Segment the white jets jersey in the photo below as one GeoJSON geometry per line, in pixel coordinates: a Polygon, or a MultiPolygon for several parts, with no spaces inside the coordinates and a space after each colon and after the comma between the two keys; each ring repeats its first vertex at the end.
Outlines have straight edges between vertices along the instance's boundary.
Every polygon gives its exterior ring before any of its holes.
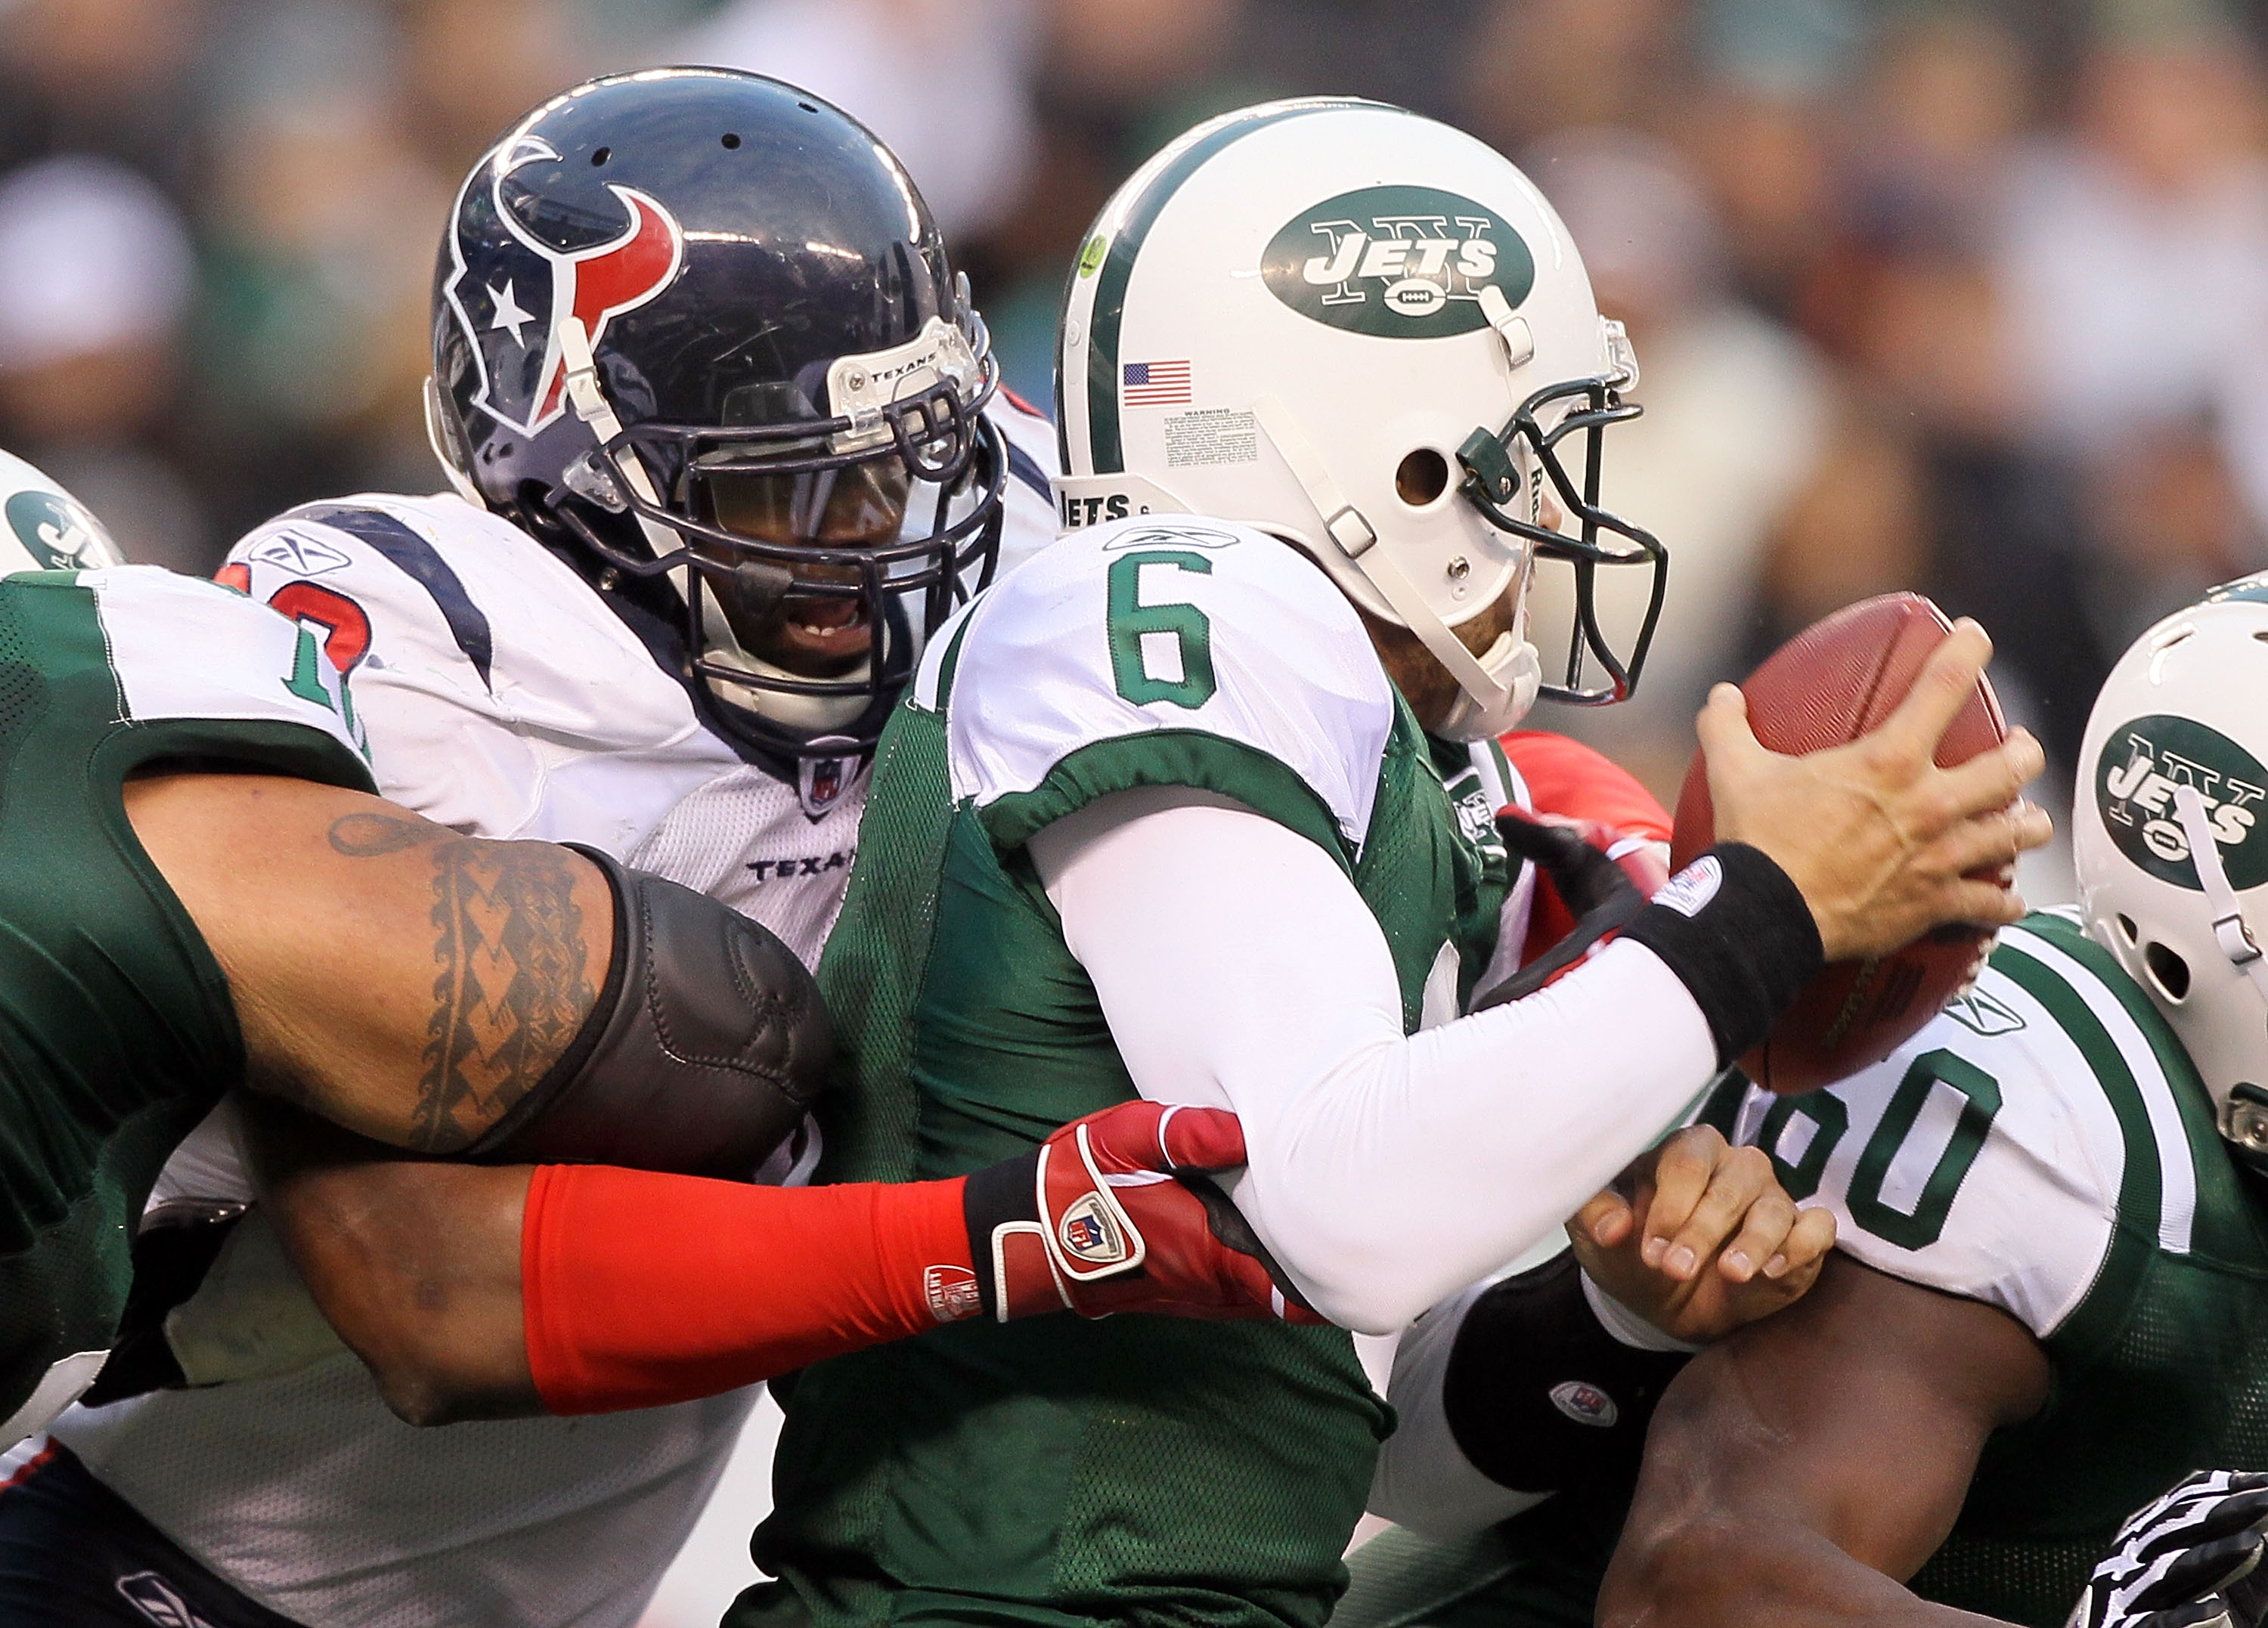
{"type": "Polygon", "coordinates": [[[1749,1086],[1733,1124],[1733,1140],[1762,1147],[1793,1197],[1835,1212],[1838,1249],[1892,1276],[1999,1307],[2054,1351],[2075,1324],[2125,1316],[2131,1287],[2112,1266],[2114,1245],[2127,1233],[2173,1258],[2191,1255],[2204,1186],[2229,1186],[2228,1160],[2211,1128],[2211,1104],[2182,1050],[2124,973],[2062,913],[2042,913],[2007,930],[1977,986],[1883,1062],[1815,1094],[1782,1098],[1749,1086]]]}
{"type": "Polygon", "coordinates": [[[1527,791],[1494,740],[1454,748],[1426,739],[1396,695],[1355,610],[1327,576],[1292,545],[1233,522],[1146,516],[1071,532],[939,636],[915,683],[916,705],[946,709],[947,764],[953,799],[970,801],[996,843],[1005,848],[1103,794],[1141,785],[1188,786],[1226,795],[1314,840],[1340,858],[1368,898],[1406,891],[1381,879],[1400,861],[1374,838],[1432,851],[1408,817],[1440,785],[1480,883],[1453,920],[1430,921],[1414,896],[1371,903],[1396,943],[1425,939],[1423,1023],[1455,1017],[1463,998],[1516,966],[1533,894],[1533,868],[1510,862],[1493,821],[1501,808],[1528,805],[1527,791]],[[1390,832],[1373,818],[1383,797],[1404,820],[1390,832]]]}
{"type": "MultiPolygon", "coordinates": [[[[254,1212],[202,1292],[168,1324],[192,1379],[245,1370],[271,1375],[153,1395],[65,1416],[51,1432],[156,1525],[227,1580],[276,1611],[320,1628],[411,1628],[479,1623],[630,1628],[707,1500],[756,1395],[751,1391],[636,1413],[410,1428],[388,1412],[363,1368],[323,1325],[254,1212]]],[[[351,680],[356,715],[382,793],[440,823],[482,836],[581,841],[720,899],[765,924],[813,964],[842,905],[866,792],[861,764],[846,763],[836,786],[797,787],[746,762],[700,722],[684,687],[576,573],[516,527],[453,496],[366,495],[288,512],[233,548],[223,578],[310,630],[351,680]]],[[[1012,451],[999,571],[1053,540],[1053,431],[1038,415],[1005,405],[991,413],[1012,451]]],[[[177,1154],[156,1196],[247,1196],[225,1118],[211,1121],[177,1154]]],[[[814,1157],[775,1159],[763,1178],[802,1180],[814,1157]]]]}

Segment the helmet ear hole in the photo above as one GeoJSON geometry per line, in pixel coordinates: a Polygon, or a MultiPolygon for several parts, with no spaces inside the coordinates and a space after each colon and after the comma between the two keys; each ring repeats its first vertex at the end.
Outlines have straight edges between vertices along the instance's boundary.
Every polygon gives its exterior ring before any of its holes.
{"type": "Polygon", "coordinates": [[[2178,1004],[2185,999],[2191,986],[2190,970],[2183,957],[2161,942],[2154,940],[2145,947],[2143,959],[2152,981],[2169,1001],[2178,1004]]]}
{"type": "Polygon", "coordinates": [[[1430,447],[1420,447],[1408,453],[1397,467],[1395,477],[1396,493],[1403,502],[1415,508],[1424,508],[1439,500],[1449,485],[1449,466],[1440,451],[1430,447]]]}
{"type": "Polygon", "coordinates": [[[2130,945],[2135,944],[2139,939],[2139,931],[2136,924],[2131,917],[2121,913],[2116,916],[2116,922],[2120,932],[2130,945]]]}

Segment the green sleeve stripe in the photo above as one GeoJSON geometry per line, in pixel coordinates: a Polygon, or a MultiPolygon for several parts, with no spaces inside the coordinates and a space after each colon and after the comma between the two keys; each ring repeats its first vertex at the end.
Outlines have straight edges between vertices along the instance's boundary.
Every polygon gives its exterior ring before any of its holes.
{"type": "MultiPolygon", "coordinates": [[[[1061,377],[1062,347],[1057,347],[1058,432],[1066,471],[1074,467],[1069,456],[1068,414],[1059,408],[1066,389],[1084,387],[1088,398],[1087,440],[1093,453],[1094,474],[1124,473],[1119,407],[1121,369],[1119,340],[1128,287],[1145,238],[1162,209],[1189,177],[1222,149],[1252,133],[1289,119],[1317,112],[1379,105],[1355,99],[1319,97],[1231,118],[1175,156],[1131,202],[1112,239],[1098,276],[1095,297],[1088,317],[1087,378],[1079,381],[1061,377]]],[[[1069,287],[1075,291],[1079,275],[1074,267],[1069,287]]]]}
{"type": "Polygon", "coordinates": [[[2044,964],[2004,936],[1992,964],[2036,1000],[2077,1046],[2105,1093],[2120,1126],[2126,1151],[2109,1250],[2081,1302],[2043,1342],[2066,1368],[2082,1366],[2102,1354],[2123,1328],[2158,1243],[2162,1177],[2152,1121],[2126,1059],[2086,1001],[2044,964]]]}
{"type": "Polygon", "coordinates": [[[976,614],[974,610],[962,617],[941,660],[935,693],[935,710],[941,718],[947,714],[949,697],[965,639],[976,614]]]}
{"type": "Polygon", "coordinates": [[[1230,797],[1317,843],[1351,878],[1355,853],[1324,801],[1288,766],[1258,749],[1201,730],[1159,730],[1091,743],[1060,759],[1040,784],[1030,791],[1007,794],[979,808],[976,813],[995,846],[1005,853],[1022,846],[1033,833],[1106,795],[1145,786],[1178,786],[1208,790],[1230,797]]]}
{"type": "Polygon", "coordinates": [[[2081,925],[2058,913],[2041,913],[2026,918],[2018,930],[2032,934],[2079,963],[2126,1014],[2147,1046],[2147,1066],[2162,1076],[2167,1095],[2180,1122],[2196,1195],[2188,1246],[2191,1253],[2224,1260],[2251,1259],[2257,1249],[2242,1182],[2228,1156],[2214,1119],[2210,1093],[2151,999],[2081,925]]]}

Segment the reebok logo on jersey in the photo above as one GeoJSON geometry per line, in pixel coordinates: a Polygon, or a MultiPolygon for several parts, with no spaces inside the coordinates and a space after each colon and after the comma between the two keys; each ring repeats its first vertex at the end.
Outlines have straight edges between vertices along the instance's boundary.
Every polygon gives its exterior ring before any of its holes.
{"type": "Polygon", "coordinates": [[[1535,284],[1535,264],[1529,247],[1510,224],[1485,206],[1456,194],[1421,186],[1384,186],[1339,194],[1301,212],[1277,231],[1263,256],[1262,278],[1278,299],[1303,316],[1335,328],[1379,337],[1437,338],[1474,332],[1488,326],[1479,304],[1482,290],[1493,284],[1516,310],[1535,284]]]}
{"type": "Polygon", "coordinates": [[[117,1577],[114,1583],[118,1591],[145,1618],[166,1628],[213,1628],[213,1624],[196,1611],[162,1575],[153,1571],[143,1571],[117,1577]]]}
{"type": "Polygon", "coordinates": [[[1618,1421],[1618,1407],[1608,1394],[1597,1387],[1580,1381],[1568,1381],[1553,1387],[1548,1394],[1555,1407],[1566,1417],[1578,1424],[1602,1428],[1610,1428],[1618,1421]]]}
{"type": "Polygon", "coordinates": [[[855,862],[858,848],[854,847],[823,855],[747,862],[745,867],[757,882],[814,876],[850,868],[855,862]]]}
{"type": "Polygon", "coordinates": [[[286,532],[267,539],[248,552],[250,561],[269,565],[296,576],[311,576],[345,568],[353,562],[344,551],[320,539],[286,532]]]}
{"type": "Polygon", "coordinates": [[[2191,718],[2148,715],[2112,731],[2095,771],[2098,810],[2107,832],[2124,855],[2154,876],[2194,891],[2200,889],[2187,839],[2174,809],[2176,785],[2194,786],[2200,797],[2231,886],[2242,891],[2268,881],[2268,842],[2257,839],[2260,804],[2268,796],[2268,770],[2235,742],[2191,718]]]}
{"type": "Polygon", "coordinates": [[[1987,1038],[2023,1030],[2028,1025],[2021,1015],[1981,990],[1974,990],[1954,998],[1945,1008],[1945,1016],[1979,1036],[1987,1038]]]}

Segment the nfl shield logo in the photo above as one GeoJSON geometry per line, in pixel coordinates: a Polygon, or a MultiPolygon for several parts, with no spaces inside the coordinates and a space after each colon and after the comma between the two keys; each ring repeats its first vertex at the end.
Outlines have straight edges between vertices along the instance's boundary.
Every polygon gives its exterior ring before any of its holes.
{"type": "Polygon", "coordinates": [[[1058,1237],[1064,1248],[1077,1260],[1098,1265],[1114,1265],[1125,1259],[1130,1252],[1118,1226],[1105,1210],[1099,1197],[1091,1192],[1072,1204],[1058,1224],[1058,1237]]]}
{"type": "MultiPolygon", "coordinates": [[[[799,760],[799,796],[801,807],[807,818],[815,822],[834,809],[858,780],[865,766],[862,759],[853,756],[805,757],[799,760]]],[[[824,746],[838,744],[833,739],[814,740],[814,746],[824,746]]],[[[845,745],[852,744],[846,740],[839,743],[845,745]]]]}

